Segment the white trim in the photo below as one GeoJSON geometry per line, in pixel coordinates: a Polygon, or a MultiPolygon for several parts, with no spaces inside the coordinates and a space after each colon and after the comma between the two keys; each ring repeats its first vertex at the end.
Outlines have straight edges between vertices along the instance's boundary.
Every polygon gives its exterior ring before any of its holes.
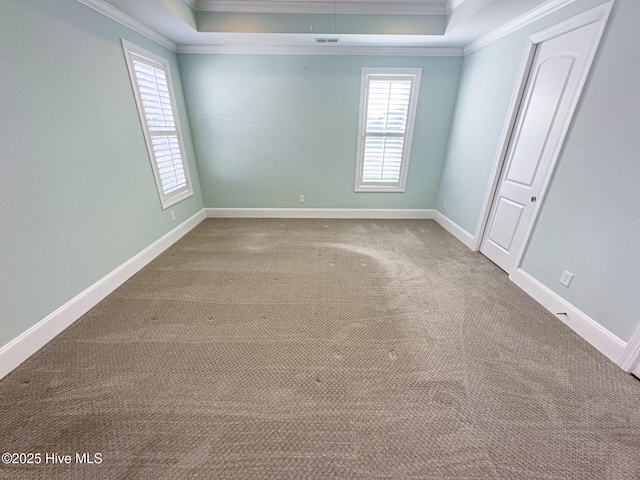
{"type": "Polygon", "coordinates": [[[447,14],[449,14],[463,4],[465,0],[447,0],[446,2],[446,6],[447,14]]]}
{"type": "Polygon", "coordinates": [[[558,143],[538,195],[538,201],[534,204],[532,216],[522,243],[514,254],[512,271],[519,267],[527,246],[542,204],[551,181],[556,164],[562,150],[567,132],[570,126],[583,89],[587,79],[608,19],[614,0],[603,4],[530,36],[526,46],[518,80],[513,94],[508,116],[503,131],[499,150],[495,160],[475,234],[476,241],[474,245],[474,250],[479,249],[481,244],[495,194],[499,181],[502,168],[509,146],[510,139],[528,79],[528,74],[535,55],[535,50],[538,44],[592,23],[599,23],[599,28],[594,38],[578,81],[577,88],[567,111],[567,115],[558,138],[558,143]]]}
{"type": "Polygon", "coordinates": [[[320,218],[329,219],[333,218],[342,219],[434,219],[435,210],[429,209],[365,209],[331,208],[205,208],[207,218],[320,218]]]}
{"type": "Polygon", "coordinates": [[[613,362],[619,365],[619,361],[626,346],[625,342],[547,287],[521,269],[518,269],[508,277],[512,281],[571,329],[613,362]],[[566,315],[558,315],[558,313],[566,313],[566,315]]]}
{"type": "Polygon", "coordinates": [[[640,365],[640,326],[627,344],[619,360],[619,364],[626,372],[630,372],[640,365]]]}
{"type": "Polygon", "coordinates": [[[197,0],[183,0],[192,10],[196,10],[197,6],[197,0]]]}
{"type": "MultiPolygon", "coordinates": [[[[606,23],[614,3],[614,0],[609,1],[593,8],[534,34],[529,37],[532,43],[537,44],[547,41],[569,32],[594,23],[599,23],[599,32],[591,47],[591,54],[596,50],[600,39],[603,33],[606,23]]],[[[588,70],[587,65],[584,70],[588,70]]]]}
{"type": "Polygon", "coordinates": [[[474,236],[454,222],[449,218],[439,211],[435,211],[434,220],[456,238],[466,246],[471,249],[473,249],[474,241],[474,236]]]}
{"type": "Polygon", "coordinates": [[[454,47],[403,47],[381,46],[350,46],[330,45],[290,46],[280,45],[214,45],[187,44],[178,46],[178,53],[189,54],[245,54],[252,55],[256,54],[271,55],[343,55],[408,56],[463,56],[464,52],[462,48],[454,47]]]}
{"type": "Polygon", "coordinates": [[[548,0],[548,1],[498,28],[467,45],[464,49],[465,56],[496,41],[505,36],[510,34],[527,25],[532,23],[557,10],[576,1],[577,0],[548,0]]]}
{"type": "Polygon", "coordinates": [[[0,378],[4,377],[106,297],[155,258],[206,218],[204,208],[169,232],[66,303],[8,343],[0,349],[0,378]]]}
{"type": "Polygon", "coordinates": [[[174,42],[141,22],[131,17],[103,0],[76,0],[89,7],[134,31],[165,47],[175,52],[178,50],[178,45],[174,42]]]}
{"type": "Polygon", "coordinates": [[[259,0],[245,0],[241,2],[234,0],[198,0],[196,4],[196,11],[238,13],[271,13],[294,14],[337,14],[396,14],[419,15],[433,15],[444,16],[448,14],[448,6],[441,1],[417,0],[397,0],[392,2],[378,1],[360,1],[356,2],[341,0],[316,0],[312,2],[308,1],[284,0],[263,1],[259,0]]]}

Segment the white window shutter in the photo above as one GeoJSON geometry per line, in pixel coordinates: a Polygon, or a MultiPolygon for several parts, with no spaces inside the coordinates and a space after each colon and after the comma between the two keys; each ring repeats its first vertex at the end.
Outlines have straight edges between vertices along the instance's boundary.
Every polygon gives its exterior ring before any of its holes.
{"type": "Polygon", "coordinates": [[[164,59],[122,40],[140,117],[163,209],[193,194],[178,119],[168,62],[164,59]]]}
{"type": "Polygon", "coordinates": [[[420,78],[420,69],[363,69],[358,155],[358,173],[356,181],[356,191],[405,191],[406,175],[417,97],[417,90],[420,78]]]}

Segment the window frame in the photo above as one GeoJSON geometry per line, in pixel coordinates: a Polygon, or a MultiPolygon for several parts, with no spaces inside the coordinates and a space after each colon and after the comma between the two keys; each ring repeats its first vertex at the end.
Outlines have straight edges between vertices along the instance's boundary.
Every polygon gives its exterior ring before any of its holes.
{"type": "Polygon", "coordinates": [[[354,192],[405,192],[412,142],[420,85],[422,68],[374,68],[364,67],[361,72],[360,102],[359,107],[358,139],[355,184],[354,192]],[[413,76],[410,97],[408,105],[407,126],[405,131],[399,181],[392,184],[388,182],[364,182],[362,178],[364,162],[365,129],[368,89],[370,77],[401,77],[413,76]]]}
{"type": "Polygon", "coordinates": [[[191,197],[194,193],[184,144],[183,137],[169,62],[167,59],[125,40],[121,39],[135,101],[143,132],[156,185],[162,208],[164,210],[187,198],[191,197]],[[151,131],[148,126],[141,93],[138,87],[138,80],[134,68],[132,55],[148,61],[150,66],[164,71],[166,76],[168,90],[172,113],[175,125],[175,130],[166,129],[166,135],[176,134],[185,177],[186,185],[173,192],[165,193],[160,176],[159,168],[156,159],[152,141],[153,136],[163,136],[159,133],[151,131]]]}

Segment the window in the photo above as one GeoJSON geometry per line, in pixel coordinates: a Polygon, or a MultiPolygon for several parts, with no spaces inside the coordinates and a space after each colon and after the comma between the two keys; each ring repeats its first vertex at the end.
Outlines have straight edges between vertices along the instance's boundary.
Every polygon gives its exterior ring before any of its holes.
{"type": "Polygon", "coordinates": [[[355,192],[404,192],[405,188],[417,99],[421,75],[421,68],[398,68],[394,69],[362,68],[357,167],[355,192]]]}
{"type": "Polygon", "coordinates": [[[163,210],[193,194],[177,112],[169,65],[165,59],[123,40],[123,46],[138,109],[163,210]]]}

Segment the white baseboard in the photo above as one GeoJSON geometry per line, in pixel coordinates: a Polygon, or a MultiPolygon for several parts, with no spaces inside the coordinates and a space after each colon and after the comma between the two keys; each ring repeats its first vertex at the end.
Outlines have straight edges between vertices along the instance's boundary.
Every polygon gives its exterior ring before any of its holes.
{"type": "Polygon", "coordinates": [[[473,250],[474,242],[474,236],[465,230],[457,224],[440,212],[435,210],[434,220],[460,241],[469,248],[473,250]]]}
{"type": "Polygon", "coordinates": [[[427,209],[353,209],[331,208],[206,208],[206,213],[208,218],[321,218],[360,219],[433,219],[435,210],[427,209]]]}
{"type": "Polygon", "coordinates": [[[150,245],[142,251],[111,272],[5,345],[0,350],[0,378],[4,377],[88,311],[188,232],[207,217],[203,209],[150,245]]]}
{"type": "Polygon", "coordinates": [[[618,363],[621,367],[621,368],[627,372],[632,372],[636,373],[636,369],[640,367],[640,327],[639,327],[627,344],[622,354],[618,363]]]}
{"type": "Polygon", "coordinates": [[[591,318],[521,269],[517,270],[509,276],[512,281],[574,331],[603,354],[621,367],[620,360],[623,352],[627,346],[625,342],[591,318]],[[561,312],[567,315],[557,315],[561,312]]]}

